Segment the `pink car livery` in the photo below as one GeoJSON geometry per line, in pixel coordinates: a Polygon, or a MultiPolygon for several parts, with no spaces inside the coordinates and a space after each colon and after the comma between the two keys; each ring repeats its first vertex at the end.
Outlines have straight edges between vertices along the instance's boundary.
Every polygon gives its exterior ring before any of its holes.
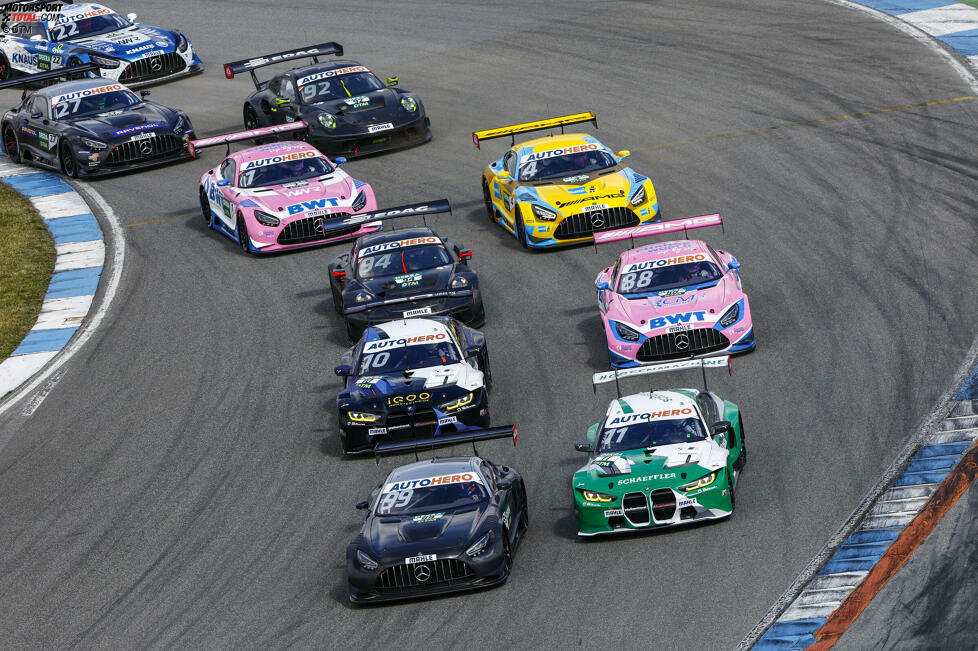
{"type": "MultiPolygon", "coordinates": [[[[745,352],[756,347],[748,299],[741,286],[740,264],[732,254],[716,249],[700,240],[677,240],[642,246],[624,251],[615,264],[603,270],[594,280],[612,368],[621,368],[715,354],[745,352]]],[[[635,227],[595,233],[595,243],[626,240],[723,224],[719,213],[698,217],[647,224],[635,227]]]]}
{"type": "Polygon", "coordinates": [[[368,222],[359,216],[377,210],[376,198],[369,184],[352,178],[338,167],[346,159],[337,157],[335,164],[310,144],[298,141],[277,142],[230,153],[230,143],[306,128],[305,122],[256,129],[191,141],[190,150],[195,157],[201,148],[227,144],[228,151],[222,163],[202,175],[199,184],[200,209],[206,225],[232,238],[246,253],[271,252],[349,240],[381,229],[379,222],[368,222]]]}

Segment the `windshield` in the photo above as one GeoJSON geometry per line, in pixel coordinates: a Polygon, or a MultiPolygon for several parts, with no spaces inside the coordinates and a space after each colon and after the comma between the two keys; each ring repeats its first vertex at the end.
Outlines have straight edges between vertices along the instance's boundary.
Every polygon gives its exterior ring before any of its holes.
{"type": "Polygon", "coordinates": [[[454,344],[449,341],[442,341],[437,343],[416,345],[392,348],[376,352],[364,353],[360,359],[358,375],[378,375],[435,366],[449,365],[459,363],[461,359],[454,344]]]}
{"type": "Polygon", "coordinates": [[[385,88],[384,84],[370,72],[362,72],[337,77],[325,78],[311,81],[300,88],[300,93],[304,103],[310,104],[339,99],[346,99],[351,108],[362,108],[369,105],[369,98],[361,96],[373,91],[385,88]]]}
{"type": "Polygon", "coordinates": [[[714,281],[722,277],[722,273],[717,266],[704,255],[697,254],[705,259],[700,261],[634,270],[621,274],[618,284],[618,294],[641,294],[672,289],[714,281]]]}
{"type": "Polygon", "coordinates": [[[529,154],[519,168],[519,181],[533,181],[588,173],[613,166],[617,163],[609,153],[599,148],[595,148],[564,155],[548,155],[553,152],[543,152],[539,154],[529,154]]]}
{"type": "Polygon", "coordinates": [[[70,22],[61,22],[50,27],[51,40],[56,41],[65,41],[94,36],[127,27],[132,24],[128,19],[107,9],[101,9],[90,13],[108,12],[92,16],[82,17],[77,15],[69,18],[70,22]]]}
{"type": "Polygon", "coordinates": [[[374,255],[369,255],[358,260],[357,274],[359,278],[368,279],[413,273],[450,264],[452,261],[443,244],[406,248],[399,251],[386,252],[374,255]]]}
{"type": "Polygon", "coordinates": [[[682,419],[656,420],[645,420],[624,426],[605,428],[597,452],[614,452],[641,449],[658,446],[704,440],[706,436],[703,426],[698,418],[686,418],[682,419]]]}
{"type": "Polygon", "coordinates": [[[245,163],[246,168],[238,175],[238,187],[247,188],[279,185],[321,176],[333,173],[333,167],[326,159],[313,155],[310,157],[300,158],[283,162],[267,162],[275,161],[278,157],[245,163]]]}
{"type": "Polygon", "coordinates": [[[52,98],[52,116],[56,119],[60,119],[112,112],[125,109],[141,103],[141,99],[122,85],[115,84],[109,86],[59,95],[52,98]]]}
{"type": "Polygon", "coordinates": [[[377,502],[376,514],[384,516],[407,515],[429,513],[434,520],[437,516],[434,512],[458,509],[485,501],[489,497],[485,488],[474,473],[467,472],[459,474],[415,480],[408,480],[388,484],[377,502]]]}

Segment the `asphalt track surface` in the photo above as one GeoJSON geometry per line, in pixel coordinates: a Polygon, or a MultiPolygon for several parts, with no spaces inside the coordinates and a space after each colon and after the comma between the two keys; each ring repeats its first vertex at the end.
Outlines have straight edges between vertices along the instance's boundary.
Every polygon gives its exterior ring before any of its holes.
{"type": "MultiPolygon", "coordinates": [[[[519,422],[521,444],[485,443],[479,451],[524,472],[533,520],[508,584],[492,591],[379,608],[353,609],[346,603],[344,550],[363,516],[352,507],[402,459],[341,460],[333,404],[339,384],[331,371],[346,343],[327,288],[326,265],[339,246],[254,260],[203,226],[197,212],[196,180],[219,156],[94,183],[126,225],[127,265],[108,319],[32,417],[13,410],[0,426],[0,574],[0,640],[9,647],[329,647],[333,646],[472,647],[487,640],[506,646],[732,647],[748,632],[862,498],[948,382],[974,335],[974,224],[978,102],[970,100],[773,130],[769,127],[970,95],[970,89],[930,48],[859,11],[807,0],[482,3],[267,3],[130,3],[146,23],[186,28],[209,68],[205,75],[156,88],[153,99],[189,110],[200,136],[238,128],[248,79],[224,80],[219,63],[326,40],[341,41],[350,56],[422,94],[436,135],[426,146],[348,164],[347,171],[372,183],[383,206],[448,196],[456,215],[432,220],[439,231],[471,245],[485,291],[494,377],[493,422],[519,422]],[[653,177],[668,219],[722,210],[728,229],[705,237],[739,256],[754,312],[759,349],[734,361],[734,377],[714,372],[709,387],[742,406],[750,455],[733,520],[706,526],[586,542],[576,539],[568,481],[583,459],[572,447],[614,394],[606,385],[593,396],[588,376],[607,365],[593,293],[593,277],[617,255],[615,246],[528,254],[483,215],[479,184],[481,168],[506,148],[503,140],[472,148],[470,131],[587,109],[599,114],[598,136],[613,149],[631,149],[633,167],[653,177]]],[[[656,380],[657,387],[696,385],[697,373],[656,380]]]]}

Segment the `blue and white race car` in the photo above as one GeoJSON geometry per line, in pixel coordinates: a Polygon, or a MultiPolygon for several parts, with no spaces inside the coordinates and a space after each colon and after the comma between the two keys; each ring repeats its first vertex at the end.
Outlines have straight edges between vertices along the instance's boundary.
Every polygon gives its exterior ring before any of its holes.
{"type": "Polygon", "coordinates": [[[135,23],[136,15],[132,13],[125,16],[99,4],[80,3],[63,6],[58,13],[10,14],[4,17],[12,21],[0,35],[0,82],[25,74],[30,74],[92,63],[99,66],[101,71],[99,76],[135,87],[200,72],[203,67],[187,36],[179,30],[169,30],[135,23]]]}

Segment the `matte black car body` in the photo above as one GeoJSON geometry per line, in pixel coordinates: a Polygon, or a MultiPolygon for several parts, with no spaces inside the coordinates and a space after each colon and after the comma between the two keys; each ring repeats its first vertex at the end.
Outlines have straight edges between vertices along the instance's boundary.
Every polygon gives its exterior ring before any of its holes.
{"type": "MultiPolygon", "coordinates": [[[[100,116],[89,115],[59,120],[53,116],[50,99],[60,94],[85,90],[118,83],[104,78],[97,78],[64,82],[45,87],[26,96],[20,104],[5,113],[0,121],[0,134],[5,152],[13,162],[26,162],[63,172],[68,176],[89,177],[137,169],[190,158],[187,144],[194,134],[190,119],[184,112],[146,100],[123,110],[100,116]],[[104,144],[104,148],[96,150],[82,139],[104,144]]],[[[142,91],[143,98],[149,91],[142,91]]]]}
{"type": "Polygon", "coordinates": [[[347,570],[350,602],[360,604],[407,599],[479,589],[503,583],[508,578],[514,554],[528,526],[528,516],[525,486],[519,472],[506,466],[498,466],[480,457],[451,457],[422,461],[397,468],[371,494],[369,500],[356,506],[369,510],[360,532],[347,547],[347,570]],[[415,478],[467,473],[479,473],[490,497],[479,503],[433,514],[436,518],[421,516],[383,516],[376,513],[383,485],[415,478]],[[486,533],[491,533],[486,550],[473,557],[465,552],[486,533]],[[364,568],[357,555],[358,549],[377,562],[375,569],[364,568]],[[436,560],[407,564],[406,559],[435,554],[436,560]]]}
{"type": "Polygon", "coordinates": [[[368,326],[403,318],[406,312],[429,309],[431,315],[452,316],[469,326],[481,327],[486,319],[478,277],[468,264],[471,252],[463,249],[461,243],[451,238],[442,238],[430,227],[413,227],[391,231],[383,231],[362,236],[354,244],[351,250],[333,259],[327,266],[335,310],[345,318],[349,337],[356,341],[368,326]],[[410,238],[430,237],[439,237],[454,260],[455,264],[419,271],[422,276],[419,286],[398,287],[392,275],[366,279],[357,277],[357,253],[369,247],[410,238]],[[377,301],[364,306],[355,304],[353,297],[363,289],[377,297],[377,301]],[[449,286],[453,279],[460,276],[466,278],[469,288],[463,291],[453,290],[449,286]]]}
{"type": "Polygon", "coordinates": [[[341,444],[346,454],[372,453],[377,445],[391,442],[438,438],[461,432],[472,432],[489,427],[489,395],[492,384],[487,345],[483,334],[446,316],[396,322],[368,328],[359,342],[343,354],[334,372],[345,379],[344,387],[337,396],[337,405],[341,444]],[[361,375],[357,373],[364,349],[369,342],[399,337],[398,326],[414,329],[426,322],[432,322],[449,333],[459,349],[465,366],[453,382],[428,387],[426,377],[416,370],[385,374],[378,382],[376,375],[361,375]],[[445,411],[441,406],[471,394],[477,394],[471,404],[457,411],[445,411]],[[369,422],[352,420],[350,412],[377,416],[376,420],[369,422]]]}

